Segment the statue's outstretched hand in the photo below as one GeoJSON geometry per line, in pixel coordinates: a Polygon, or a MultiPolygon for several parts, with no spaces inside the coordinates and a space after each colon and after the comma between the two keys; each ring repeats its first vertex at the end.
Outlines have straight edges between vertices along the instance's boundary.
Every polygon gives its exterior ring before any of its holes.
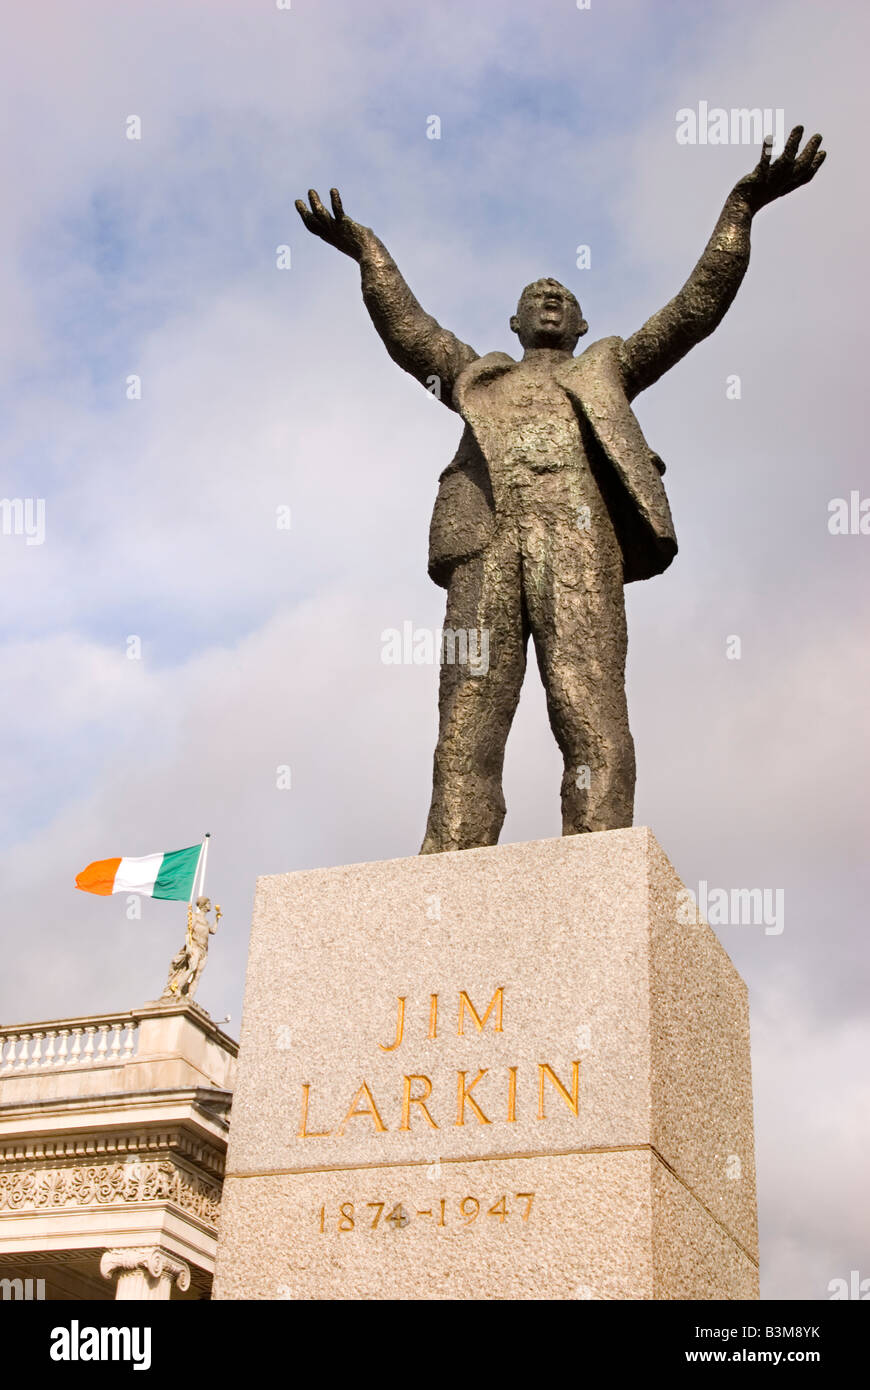
{"type": "Polygon", "coordinates": [[[296,200],[295,205],[307,229],[340,251],[356,260],[360,259],[366,229],[347,217],[344,212],[338,190],[334,188],[330,190],[333,215],[329,213],[322,204],[316,190],[309,190],[310,209],[302,199],[296,200]]]}
{"type": "Polygon", "coordinates": [[[823,136],[816,134],[809,139],[800,154],[797,153],[803,134],[803,126],[796,126],[791,132],[779,157],[771,164],[772,137],[764,139],[761,157],[755,169],[738,182],[734,191],[745,196],[753,213],[778,198],[809,182],[825,160],[826,152],[820,149],[823,136]]]}

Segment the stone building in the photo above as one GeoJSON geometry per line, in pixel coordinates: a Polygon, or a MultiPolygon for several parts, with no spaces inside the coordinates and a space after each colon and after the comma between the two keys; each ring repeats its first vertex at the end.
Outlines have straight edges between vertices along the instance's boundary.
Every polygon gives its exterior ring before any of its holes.
{"type": "Polygon", "coordinates": [[[74,1300],[125,1298],[201,1299],[210,1297],[237,1045],[193,1000],[153,1003],[131,1012],[0,1027],[0,1296],[74,1300]]]}

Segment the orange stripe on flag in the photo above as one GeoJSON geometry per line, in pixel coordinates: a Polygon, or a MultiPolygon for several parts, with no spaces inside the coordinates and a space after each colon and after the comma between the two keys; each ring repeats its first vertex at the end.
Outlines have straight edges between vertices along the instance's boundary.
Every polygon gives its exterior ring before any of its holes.
{"type": "Polygon", "coordinates": [[[121,862],[121,857],[92,862],[88,867],[76,876],[75,885],[80,890],[100,895],[112,895],[115,877],[121,862]]]}

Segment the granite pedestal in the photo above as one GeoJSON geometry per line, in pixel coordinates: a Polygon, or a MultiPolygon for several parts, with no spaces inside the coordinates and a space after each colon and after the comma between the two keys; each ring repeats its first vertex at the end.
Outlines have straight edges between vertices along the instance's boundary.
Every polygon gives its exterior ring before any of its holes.
{"type": "Polygon", "coordinates": [[[639,828],[261,878],[257,887],[214,1287],[215,1298],[733,1299],[759,1296],[748,1011],[745,986],[708,925],[685,923],[683,886],[649,830],[639,828]]]}

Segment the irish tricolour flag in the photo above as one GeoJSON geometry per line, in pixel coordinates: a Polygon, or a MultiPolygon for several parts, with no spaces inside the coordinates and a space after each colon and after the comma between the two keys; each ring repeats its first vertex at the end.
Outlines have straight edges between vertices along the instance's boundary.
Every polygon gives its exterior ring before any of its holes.
{"type": "Polygon", "coordinates": [[[194,883],[206,841],[199,845],[177,851],[157,853],[141,857],[117,857],[93,862],[76,877],[76,887],[84,891],[100,895],[119,893],[138,894],[160,899],[192,900],[194,883]]]}

